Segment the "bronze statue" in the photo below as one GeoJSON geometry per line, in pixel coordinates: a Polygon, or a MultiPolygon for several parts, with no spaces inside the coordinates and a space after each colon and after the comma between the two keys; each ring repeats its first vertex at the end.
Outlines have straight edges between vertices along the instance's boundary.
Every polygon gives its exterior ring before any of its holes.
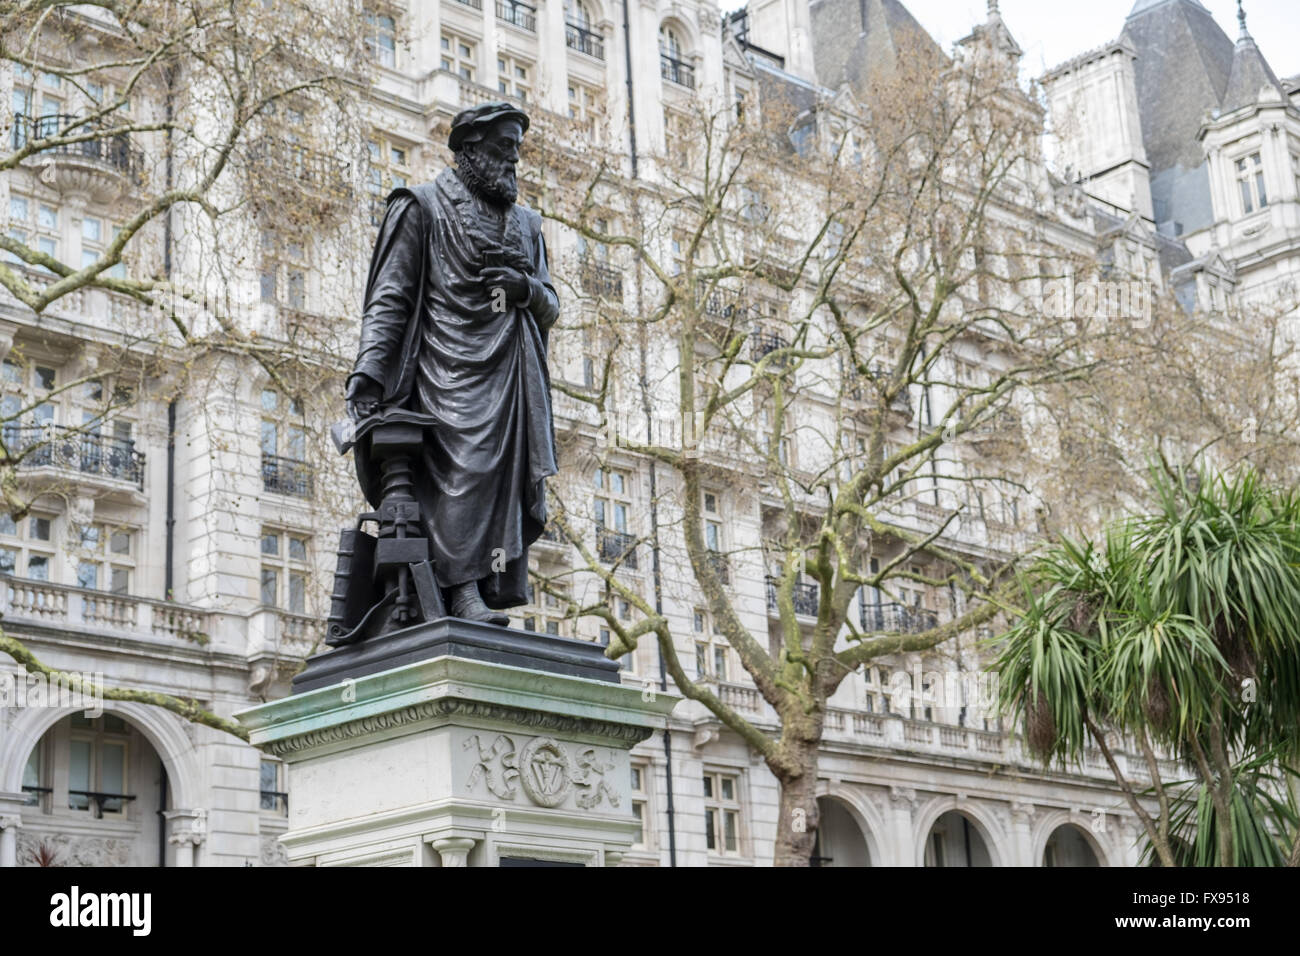
{"type": "Polygon", "coordinates": [[[544,480],[557,472],[547,362],[548,332],[558,316],[559,302],[550,279],[538,214],[516,203],[516,163],[529,117],[509,103],[495,102],[465,110],[454,118],[448,140],[456,161],[428,184],[397,189],[389,197],[370,265],[358,355],[346,388],[350,425],[335,436],[342,450],[353,449],[361,487],[374,510],[343,534],[327,644],[348,644],[444,614],[503,626],[509,619],[499,610],[529,602],[527,551],[546,523],[544,480]],[[363,521],[377,521],[377,537],[361,530],[363,521]]]}

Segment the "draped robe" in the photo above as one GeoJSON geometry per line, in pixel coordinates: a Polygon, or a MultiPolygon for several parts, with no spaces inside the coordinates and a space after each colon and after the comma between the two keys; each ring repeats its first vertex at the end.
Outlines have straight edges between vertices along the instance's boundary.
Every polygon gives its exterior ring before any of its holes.
{"type": "MultiPolygon", "coordinates": [[[[559,304],[549,274],[538,214],[519,205],[500,207],[471,192],[450,167],[430,183],[391,193],[370,264],[359,351],[352,376],[363,375],[382,386],[381,408],[416,413],[425,425],[423,454],[414,465],[414,488],[430,540],[436,578],[443,588],[477,580],[487,606],[501,609],[528,603],[527,550],[546,524],[545,478],[557,473],[547,354],[549,330],[558,316],[559,304]],[[504,248],[504,260],[529,276],[530,299],[495,311],[492,291],[478,280],[486,249],[504,248]]],[[[380,494],[379,470],[366,440],[355,447],[358,475],[368,500],[377,508],[380,494]]]]}

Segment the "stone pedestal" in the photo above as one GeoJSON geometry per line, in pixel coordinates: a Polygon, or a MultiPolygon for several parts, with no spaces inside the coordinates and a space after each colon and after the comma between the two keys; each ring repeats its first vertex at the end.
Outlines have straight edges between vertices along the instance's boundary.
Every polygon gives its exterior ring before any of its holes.
{"type": "Polygon", "coordinates": [[[679,698],[619,684],[617,667],[594,644],[444,618],[356,648],[343,648],[313,660],[295,682],[297,694],[238,714],[256,746],[288,763],[289,827],[281,839],[291,864],[313,865],[481,866],[549,864],[612,865],[631,844],[638,825],[631,811],[628,750],[660,726],[679,698]]]}

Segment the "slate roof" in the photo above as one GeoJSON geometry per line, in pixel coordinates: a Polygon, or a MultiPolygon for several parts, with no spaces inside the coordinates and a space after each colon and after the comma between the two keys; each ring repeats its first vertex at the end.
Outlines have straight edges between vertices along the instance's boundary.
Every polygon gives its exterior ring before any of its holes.
{"type": "Polygon", "coordinates": [[[814,60],[818,82],[834,90],[847,83],[858,95],[864,96],[876,78],[891,74],[899,62],[899,56],[913,50],[939,61],[946,60],[945,54],[899,0],[812,0],[810,7],[814,60]]]}
{"type": "Polygon", "coordinates": [[[1245,30],[1243,21],[1242,36],[1237,40],[1229,81],[1222,101],[1221,112],[1226,113],[1257,102],[1261,88],[1269,84],[1277,89],[1285,102],[1286,93],[1279,80],[1259,50],[1253,38],[1245,30]]]}
{"type": "Polygon", "coordinates": [[[1122,36],[1138,53],[1135,64],[1136,84],[1144,143],[1153,175],[1176,166],[1190,169],[1200,165],[1204,156],[1196,137],[1206,112],[1220,107],[1232,72],[1234,44],[1198,0],[1138,0],[1126,21],[1122,36]]]}

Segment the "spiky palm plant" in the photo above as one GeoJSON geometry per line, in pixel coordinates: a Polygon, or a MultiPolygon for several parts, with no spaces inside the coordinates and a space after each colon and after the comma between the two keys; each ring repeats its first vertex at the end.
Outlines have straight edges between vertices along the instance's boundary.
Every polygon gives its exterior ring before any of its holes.
{"type": "MultiPolygon", "coordinates": [[[[1300,747],[1300,569],[1300,501],[1294,493],[1269,489],[1247,468],[1231,476],[1175,480],[1153,473],[1157,511],[1118,522],[1106,530],[1101,546],[1063,539],[1041,556],[1024,576],[1025,611],[1000,641],[996,662],[1002,711],[1025,721],[1027,745],[1045,762],[1078,760],[1090,740],[1101,748],[1163,865],[1212,858],[1222,866],[1238,861],[1242,839],[1258,843],[1258,832],[1241,821],[1265,819],[1270,827],[1296,830],[1289,817],[1250,812],[1265,805],[1243,793],[1240,767],[1266,752],[1271,766],[1294,765],[1300,747]],[[1159,778],[1156,749],[1177,757],[1194,771],[1217,820],[1233,820],[1243,826],[1185,826],[1188,810],[1177,801],[1182,790],[1166,791],[1159,778]],[[1149,815],[1111,757],[1105,736],[1109,730],[1134,738],[1145,753],[1160,811],[1149,815]],[[1214,839],[1214,852],[1207,856],[1204,839],[1214,839]],[[1190,840],[1186,854],[1174,848],[1190,840]]],[[[1259,794],[1278,786],[1255,773],[1259,794]]]]}

